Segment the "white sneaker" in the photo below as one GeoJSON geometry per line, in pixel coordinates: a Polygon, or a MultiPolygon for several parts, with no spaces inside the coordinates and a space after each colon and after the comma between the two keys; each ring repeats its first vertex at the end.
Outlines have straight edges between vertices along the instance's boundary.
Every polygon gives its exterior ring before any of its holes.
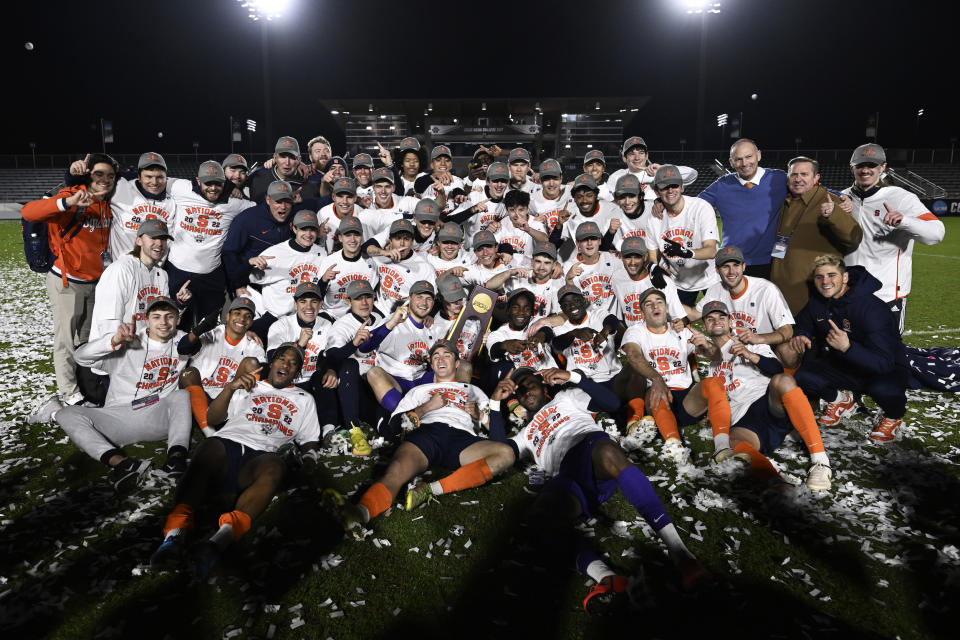
{"type": "Polygon", "coordinates": [[[672,438],[664,442],[661,452],[661,457],[669,459],[679,466],[688,464],[690,456],[690,450],[683,445],[682,441],[676,438],[672,438]]]}
{"type": "Polygon", "coordinates": [[[650,441],[657,436],[658,430],[653,417],[648,415],[636,420],[631,421],[627,424],[626,433],[627,437],[644,444],[650,441]]]}
{"type": "Polygon", "coordinates": [[[810,490],[815,491],[829,490],[831,487],[831,482],[832,472],[829,466],[819,463],[814,465],[809,469],[806,481],[806,485],[810,490]]]}
{"type": "Polygon", "coordinates": [[[79,391],[72,394],[63,401],[63,406],[70,406],[79,405],[84,402],[84,398],[83,394],[79,391]]]}
{"type": "Polygon", "coordinates": [[[27,424],[37,424],[53,422],[56,412],[60,410],[63,406],[57,394],[54,393],[40,404],[38,408],[33,411],[27,418],[27,424]]]}

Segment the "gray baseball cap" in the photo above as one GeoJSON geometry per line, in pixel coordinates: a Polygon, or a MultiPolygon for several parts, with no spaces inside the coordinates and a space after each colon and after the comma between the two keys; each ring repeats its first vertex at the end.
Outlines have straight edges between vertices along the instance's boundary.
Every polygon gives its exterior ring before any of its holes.
{"type": "Polygon", "coordinates": [[[221,165],[226,168],[231,167],[241,166],[246,169],[250,169],[248,163],[242,155],[238,154],[229,154],[225,159],[221,165]]]}
{"type": "Polygon", "coordinates": [[[873,143],[868,143],[859,146],[854,151],[851,157],[850,164],[854,166],[859,164],[868,163],[880,165],[886,162],[885,150],[880,145],[873,143]]]}
{"type": "Polygon", "coordinates": [[[335,194],[340,193],[347,193],[355,195],[357,190],[356,181],[352,178],[342,177],[334,180],[332,192],[335,194]]]}
{"type": "Polygon", "coordinates": [[[729,312],[724,302],[717,300],[713,300],[705,304],[702,310],[702,317],[705,317],[713,312],[719,312],[729,316],[729,312]]]}
{"type": "Polygon", "coordinates": [[[340,220],[337,230],[337,233],[342,236],[347,233],[354,232],[359,233],[362,237],[363,233],[363,226],[361,221],[356,216],[350,215],[351,216],[346,216],[340,220]]]}
{"type": "Polygon", "coordinates": [[[662,189],[670,185],[683,185],[683,180],[678,168],[674,165],[662,165],[657,170],[654,177],[654,186],[658,189],[662,189]]]}
{"type": "Polygon", "coordinates": [[[508,156],[508,164],[511,164],[515,162],[525,162],[530,165],[531,157],[529,153],[526,149],[518,147],[511,150],[508,156]]]}
{"type": "Polygon", "coordinates": [[[641,292],[639,299],[638,304],[642,306],[643,302],[651,295],[657,295],[661,297],[666,302],[666,296],[661,290],[654,287],[650,287],[641,292]]]}
{"type": "Polygon", "coordinates": [[[436,294],[433,284],[425,280],[420,280],[415,282],[411,285],[410,292],[410,296],[417,294],[428,293],[434,297],[436,294]]]}
{"type": "Polygon", "coordinates": [[[631,236],[623,240],[620,250],[622,256],[635,255],[640,256],[644,256],[648,253],[644,242],[642,238],[638,236],[631,236]]]}
{"type": "Polygon", "coordinates": [[[541,178],[548,177],[553,177],[562,178],[562,168],[559,162],[554,159],[547,159],[540,164],[539,171],[541,178]]]}
{"type": "Polygon", "coordinates": [[[412,137],[407,137],[402,139],[399,145],[399,149],[401,152],[409,150],[419,151],[421,147],[420,142],[416,138],[412,137]]]}
{"type": "Polygon", "coordinates": [[[452,274],[445,274],[438,279],[437,283],[438,293],[447,301],[452,302],[467,298],[467,293],[460,279],[456,276],[452,274]]]}
{"type": "Polygon", "coordinates": [[[295,300],[303,297],[310,296],[320,299],[322,299],[323,296],[319,285],[311,281],[299,283],[294,292],[293,297],[295,300]]]}
{"type": "Polygon", "coordinates": [[[275,180],[269,185],[267,191],[267,197],[274,201],[289,200],[293,201],[294,191],[290,183],[282,180],[275,180]]]}
{"type": "Polygon", "coordinates": [[[645,150],[647,149],[647,145],[645,141],[642,137],[636,136],[632,136],[625,140],[622,146],[621,154],[624,155],[632,148],[636,146],[640,146],[645,150]]]}
{"type": "Polygon", "coordinates": [[[495,180],[500,180],[509,181],[509,171],[506,164],[502,162],[493,162],[488,166],[486,174],[486,179],[489,183],[495,180]]]}
{"type": "Polygon", "coordinates": [[[498,246],[498,243],[493,233],[485,229],[477,232],[474,236],[472,245],[475,250],[483,246],[490,246],[488,245],[498,246]]]}
{"type": "Polygon", "coordinates": [[[456,359],[459,359],[459,354],[456,346],[451,340],[443,339],[439,339],[430,347],[428,354],[428,358],[431,358],[438,349],[444,348],[452,352],[456,359]]]}
{"type": "Polygon", "coordinates": [[[605,157],[602,151],[598,149],[592,149],[585,154],[583,162],[583,167],[590,163],[597,161],[601,162],[605,166],[606,164],[605,157]]]}
{"type": "Polygon", "coordinates": [[[155,307],[164,306],[171,308],[179,313],[179,310],[175,302],[172,298],[165,296],[157,296],[149,301],[145,310],[145,314],[149,314],[155,307]]]}
{"type": "Polygon", "coordinates": [[[256,311],[255,304],[251,298],[244,296],[239,296],[233,300],[227,310],[231,311],[239,309],[246,309],[255,315],[256,311]]]}
{"type": "Polygon", "coordinates": [[[445,145],[441,144],[433,147],[431,151],[431,160],[438,158],[436,157],[445,156],[452,158],[452,154],[450,148],[445,145]]]}
{"type": "Polygon", "coordinates": [[[525,288],[519,288],[510,292],[507,296],[507,304],[509,305],[512,301],[515,298],[522,295],[528,297],[532,306],[536,305],[536,297],[534,293],[529,290],[525,288]]]}
{"type": "Polygon", "coordinates": [[[391,237],[400,233],[408,233],[414,236],[416,227],[412,221],[408,219],[400,219],[394,221],[389,228],[389,236],[391,237]]]}
{"type": "Polygon", "coordinates": [[[561,300],[565,296],[569,294],[575,294],[579,296],[584,297],[583,292],[578,286],[571,284],[567,284],[560,288],[557,294],[557,301],[561,300]]]}
{"type": "Polygon", "coordinates": [[[583,188],[587,188],[595,191],[599,191],[596,181],[590,174],[582,173],[574,179],[574,181],[571,192],[583,188]]]}
{"type": "Polygon", "coordinates": [[[745,263],[745,257],[741,250],[735,246],[727,246],[720,249],[715,256],[715,266],[718,267],[730,261],[745,263]]]}
{"type": "Polygon", "coordinates": [[[374,183],[381,181],[387,181],[392,184],[395,183],[395,177],[392,170],[386,167],[380,167],[373,172],[371,180],[374,183]]]}
{"type": "Polygon", "coordinates": [[[300,157],[300,150],[298,142],[295,138],[288,136],[282,136],[277,141],[275,148],[275,154],[288,154],[293,155],[298,158],[300,157]]]}
{"type": "Polygon", "coordinates": [[[372,157],[366,153],[359,153],[354,155],[352,161],[352,168],[361,167],[373,168],[374,164],[372,157]]]}
{"type": "Polygon", "coordinates": [[[141,155],[138,161],[138,171],[153,166],[157,166],[161,168],[165,171],[168,169],[165,161],[161,155],[155,152],[146,152],[141,155]]]}
{"type": "Polygon", "coordinates": [[[198,170],[197,177],[200,183],[217,182],[225,182],[226,180],[222,166],[214,160],[209,160],[202,163],[198,170]]]}
{"type": "Polygon", "coordinates": [[[418,201],[415,207],[413,214],[414,219],[420,221],[438,221],[440,214],[440,208],[434,200],[429,198],[423,198],[418,201]]]}
{"type": "Polygon", "coordinates": [[[368,281],[364,279],[351,281],[347,286],[345,292],[346,298],[353,300],[365,295],[374,295],[374,290],[368,281]]]}
{"type": "Polygon", "coordinates": [[[311,228],[320,229],[320,224],[317,215],[315,212],[308,210],[301,210],[296,213],[292,223],[294,227],[299,229],[306,228],[311,228]]]}
{"type": "Polygon", "coordinates": [[[437,237],[437,242],[451,242],[462,243],[464,238],[463,237],[464,232],[461,226],[455,222],[447,222],[442,226],[438,232],[437,237]]]}
{"type": "Polygon", "coordinates": [[[591,238],[602,238],[603,234],[600,230],[599,226],[593,221],[586,221],[578,225],[575,234],[575,239],[577,242],[591,238]]]}
{"type": "Polygon", "coordinates": [[[616,183],[614,191],[614,195],[627,194],[639,195],[641,192],[641,187],[638,177],[631,173],[627,173],[619,178],[616,183]]]}
{"type": "Polygon", "coordinates": [[[550,242],[539,243],[541,242],[535,242],[533,248],[533,256],[542,255],[546,255],[557,261],[558,254],[554,244],[550,242]]]}
{"type": "Polygon", "coordinates": [[[172,239],[172,236],[169,232],[168,227],[164,221],[160,219],[153,218],[142,221],[138,230],[137,236],[146,235],[151,238],[163,238],[172,239]]]}

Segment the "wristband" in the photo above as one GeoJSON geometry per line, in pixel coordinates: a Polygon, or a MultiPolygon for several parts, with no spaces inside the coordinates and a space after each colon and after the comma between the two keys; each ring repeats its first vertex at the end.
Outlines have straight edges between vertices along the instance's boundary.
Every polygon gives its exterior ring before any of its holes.
{"type": "Polygon", "coordinates": [[[501,407],[500,404],[500,400],[490,400],[488,405],[491,412],[498,411],[500,411],[501,407]]]}
{"type": "Polygon", "coordinates": [[[574,384],[578,384],[582,381],[582,377],[580,373],[576,371],[571,371],[569,381],[574,384]]]}

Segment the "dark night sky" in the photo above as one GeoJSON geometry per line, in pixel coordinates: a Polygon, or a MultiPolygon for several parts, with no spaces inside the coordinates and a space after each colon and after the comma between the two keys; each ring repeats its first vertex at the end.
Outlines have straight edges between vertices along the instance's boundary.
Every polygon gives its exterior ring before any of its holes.
{"type": "MultiPolygon", "coordinates": [[[[643,135],[652,148],[677,149],[681,137],[693,144],[699,53],[698,19],[677,9],[677,0],[566,2],[450,2],[294,0],[287,18],[269,25],[274,131],[306,139],[319,132],[343,140],[319,102],[324,98],[584,96],[652,96],[627,132],[643,135]]],[[[38,153],[75,152],[100,146],[94,125],[101,116],[113,119],[117,133],[116,152],[190,152],[194,140],[211,153],[228,148],[228,115],[263,119],[260,25],[250,22],[236,0],[174,0],[52,3],[37,1],[4,5],[3,38],[7,121],[0,153],[29,153],[28,142],[36,141],[38,153]]],[[[887,146],[948,146],[959,130],[957,112],[945,94],[956,74],[953,55],[936,55],[950,42],[952,24],[930,3],[724,0],[722,14],[709,16],[706,120],[721,112],[745,112],[745,134],[760,140],[762,148],[788,148],[800,136],[803,146],[851,148],[863,141],[866,116],[880,110],[880,142],[887,146]],[[927,109],[917,133],[916,108],[927,109]]],[[[718,149],[721,137],[715,126],[708,129],[705,147],[718,149]]]]}

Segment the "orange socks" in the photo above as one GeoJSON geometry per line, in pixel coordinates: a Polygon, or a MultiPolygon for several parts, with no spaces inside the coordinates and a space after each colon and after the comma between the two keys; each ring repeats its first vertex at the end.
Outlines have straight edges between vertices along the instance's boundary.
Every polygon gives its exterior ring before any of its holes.
{"type": "Polygon", "coordinates": [[[652,412],[656,424],[664,440],[672,438],[680,439],[677,421],[675,416],[671,410],[669,405],[666,401],[662,401],[652,412]]]}
{"type": "Polygon", "coordinates": [[[719,377],[710,377],[701,381],[701,390],[707,401],[709,418],[713,431],[714,438],[722,434],[729,434],[731,422],[731,411],[724,387],[719,377]]]}
{"type": "Polygon", "coordinates": [[[186,387],[190,397],[190,401],[193,417],[202,430],[206,430],[208,426],[206,417],[209,404],[205,393],[203,387],[199,385],[191,385],[186,387]]]}
{"type": "Polygon", "coordinates": [[[193,528],[194,509],[187,504],[181,503],[175,506],[166,519],[163,531],[164,537],[167,537],[168,533],[175,529],[184,531],[193,528]]]}
{"type": "Polygon", "coordinates": [[[631,414],[628,418],[627,423],[631,422],[635,420],[639,420],[643,418],[645,414],[645,403],[643,398],[634,398],[627,403],[631,410],[631,414]]]}
{"type": "Polygon", "coordinates": [[[784,394],[781,399],[785,409],[794,427],[801,436],[810,454],[821,453],[825,451],[821,436],[813,411],[807,398],[799,387],[784,394]]]}
{"type": "Polygon", "coordinates": [[[769,460],[761,453],[751,445],[745,441],[741,441],[734,447],[734,451],[747,453],[751,460],[749,472],[759,480],[764,481],[769,481],[779,477],[779,474],[769,460]]]}
{"type": "Polygon", "coordinates": [[[383,483],[375,483],[364,493],[359,502],[367,510],[370,520],[390,508],[393,498],[389,490],[383,483]]]}
{"type": "Polygon", "coordinates": [[[481,486],[493,478],[493,474],[484,458],[462,466],[456,471],[438,481],[443,493],[448,493],[459,490],[481,486]]]}
{"type": "Polygon", "coordinates": [[[251,519],[249,515],[239,510],[235,510],[230,512],[222,514],[218,523],[222,527],[229,524],[232,528],[233,541],[239,540],[251,527],[251,519]]]}

